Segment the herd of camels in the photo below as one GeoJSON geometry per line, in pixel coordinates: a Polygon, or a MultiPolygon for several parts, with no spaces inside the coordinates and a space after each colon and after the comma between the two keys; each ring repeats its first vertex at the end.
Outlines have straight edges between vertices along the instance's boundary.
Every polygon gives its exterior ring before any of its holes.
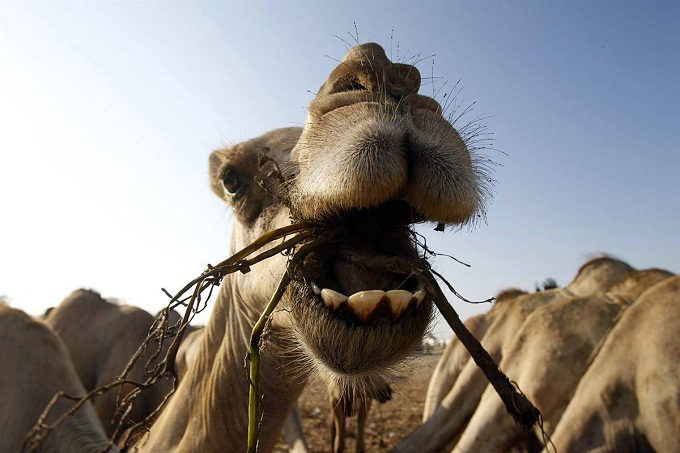
{"type": "MultiPolygon", "coordinates": [[[[418,277],[393,264],[422,260],[423,250],[412,230],[414,223],[429,222],[441,226],[473,223],[482,211],[490,188],[484,162],[443,115],[441,106],[431,98],[417,94],[422,80],[416,67],[391,62],[378,44],[362,44],[351,49],[310,102],[305,128],[282,128],[237,145],[215,151],[209,159],[211,189],[235,212],[230,251],[237,252],[269,232],[296,223],[322,225],[284,253],[270,253],[267,259],[224,277],[206,328],[186,333],[176,361],[179,383],[150,428],[131,445],[120,446],[109,439],[120,434],[110,422],[116,409],[116,391],[99,396],[66,418],[37,448],[43,452],[235,452],[247,450],[250,376],[243,370],[253,328],[285,274],[291,279],[267,323],[261,355],[261,414],[257,452],[271,452],[283,431],[300,452],[305,442],[296,442],[296,402],[311,377],[323,379],[340,417],[346,412],[366,413],[372,400],[388,400],[399,363],[416,351],[432,319],[434,299],[418,277]],[[290,267],[292,252],[313,243],[295,268],[290,267]]],[[[510,289],[499,294],[491,310],[464,323],[505,373],[541,412],[541,423],[528,432],[521,431],[464,346],[454,339],[443,353],[428,387],[422,425],[396,445],[395,452],[505,452],[509,451],[606,452],[680,452],[680,277],[660,269],[636,270],[614,257],[600,257],[585,263],[569,286],[531,293],[510,289]]],[[[57,392],[80,396],[115,379],[146,335],[154,317],[140,309],[109,303],[91,290],[77,290],[41,320],[0,303],[0,452],[21,452],[26,437],[57,392]]],[[[125,419],[137,421],[151,414],[171,392],[173,380],[162,380],[141,392],[125,419]]],[[[49,417],[65,413],[74,402],[58,398],[49,417]]],[[[128,379],[144,381],[142,360],[129,371],[128,379]]],[[[266,246],[275,251],[280,239],[266,246]]],[[[342,451],[341,439],[332,450],[342,451]]]]}

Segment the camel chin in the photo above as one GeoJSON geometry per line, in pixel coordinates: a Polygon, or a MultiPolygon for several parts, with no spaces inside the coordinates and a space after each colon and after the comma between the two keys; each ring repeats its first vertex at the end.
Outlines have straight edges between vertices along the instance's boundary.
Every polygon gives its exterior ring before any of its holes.
{"type": "Polygon", "coordinates": [[[408,231],[404,225],[393,225],[382,231],[369,232],[365,227],[362,233],[351,230],[336,243],[311,255],[300,272],[305,277],[292,284],[286,301],[290,304],[292,328],[320,371],[332,374],[328,378],[379,384],[381,371],[402,359],[419,345],[431,318],[432,302],[416,279],[402,274],[391,272],[385,268],[368,269],[353,261],[355,254],[390,257],[399,249],[398,245],[403,245],[403,255],[412,256],[414,252],[408,241],[408,231]]]}

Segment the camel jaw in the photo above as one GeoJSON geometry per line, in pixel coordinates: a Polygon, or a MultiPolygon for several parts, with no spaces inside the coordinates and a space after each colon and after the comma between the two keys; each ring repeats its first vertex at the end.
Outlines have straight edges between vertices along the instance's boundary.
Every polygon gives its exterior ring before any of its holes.
{"type": "Polygon", "coordinates": [[[357,324],[388,323],[394,322],[407,312],[414,310],[421,306],[426,294],[420,282],[412,276],[390,270],[388,264],[391,257],[381,255],[374,249],[363,251],[341,249],[339,253],[330,260],[327,272],[310,282],[311,289],[317,299],[321,303],[335,316],[348,322],[357,324]]]}
{"type": "Polygon", "coordinates": [[[289,288],[286,297],[295,335],[304,350],[321,371],[327,375],[348,377],[368,376],[395,365],[418,347],[431,320],[432,312],[432,298],[415,277],[391,269],[390,262],[395,258],[407,257],[416,261],[418,257],[406,225],[360,222],[346,226],[346,232],[308,255],[289,288]]]}

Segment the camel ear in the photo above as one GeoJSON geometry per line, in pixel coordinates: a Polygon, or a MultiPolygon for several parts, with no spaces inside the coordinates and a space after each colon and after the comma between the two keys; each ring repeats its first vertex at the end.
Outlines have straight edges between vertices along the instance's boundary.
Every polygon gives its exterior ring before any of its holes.
{"type": "Polygon", "coordinates": [[[209,157],[209,177],[210,185],[214,193],[220,198],[226,201],[224,192],[221,181],[224,163],[225,149],[220,149],[211,153],[209,157]]]}

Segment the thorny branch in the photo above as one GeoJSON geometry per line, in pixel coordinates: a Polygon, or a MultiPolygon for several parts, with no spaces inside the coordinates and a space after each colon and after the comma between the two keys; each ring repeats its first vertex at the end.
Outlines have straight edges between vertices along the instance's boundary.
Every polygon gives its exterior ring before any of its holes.
{"type": "Polygon", "coordinates": [[[209,266],[201,275],[184,286],[168,303],[151,327],[145,340],[132,357],[123,371],[115,381],[91,391],[80,397],[68,395],[63,392],[58,392],[48,404],[31,431],[25,436],[21,450],[31,452],[38,451],[44,439],[92,398],[118,388],[116,429],[112,438],[115,439],[136,398],[143,390],[152,386],[163,378],[173,379],[173,388],[160,405],[145,419],[128,429],[120,443],[128,447],[141,436],[165,405],[177,386],[177,377],[174,371],[174,361],[185,330],[195,315],[204,308],[214,289],[227,274],[239,271],[245,273],[249,272],[251,266],[277,254],[291,251],[297,244],[313,235],[319,224],[312,222],[298,222],[298,223],[268,232],[245,248],[215,266],[209,266]],[[156,343],[146,364],[147,379],[142,383],[125,379],[134,364],[143,357],[152,343],[156,343]],[[50,424],[46,423],[47,418],[58,401],[63,398],[75,401],[74,405],[50,424]],[[181,305],[186,306],[185,315],[176,325],[170,326],[168,320],[169,312],[181,305]],[[249,257],[269,243],[283,238],[281,243],[254,256],[249,257]],[[165,340],[174,337],[163,357],[159,362],[165,340]],[[121,392],[124,385],[132,386],[133,390],[123,396],[121,392]],[[201,308],[201,295],[204,290],[209,290],[206,300],[201,308]],[[191,297],[185,296],[192,288],[191,297]]]}

